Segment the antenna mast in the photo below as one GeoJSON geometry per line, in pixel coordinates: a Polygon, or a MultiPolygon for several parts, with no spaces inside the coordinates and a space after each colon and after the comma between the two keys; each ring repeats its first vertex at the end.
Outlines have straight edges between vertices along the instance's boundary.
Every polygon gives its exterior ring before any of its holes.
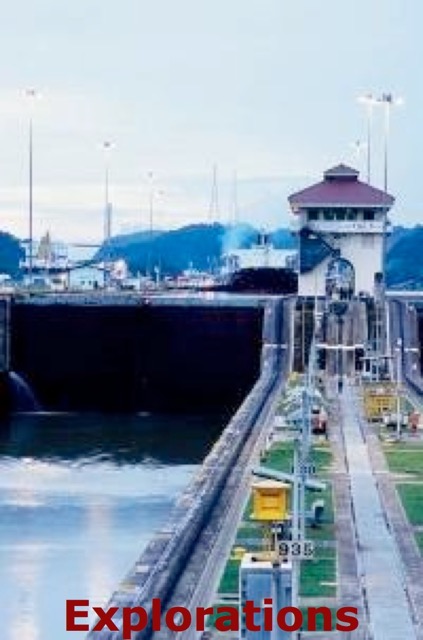
{"type": "Polygon", "coordinates": [[[210,224],[218,221],[220,216],[219,207],[218,181],[218,168],[216,164],[213,164],[213,173],[211,195],[209,207],[208,220],[210,224]]]}

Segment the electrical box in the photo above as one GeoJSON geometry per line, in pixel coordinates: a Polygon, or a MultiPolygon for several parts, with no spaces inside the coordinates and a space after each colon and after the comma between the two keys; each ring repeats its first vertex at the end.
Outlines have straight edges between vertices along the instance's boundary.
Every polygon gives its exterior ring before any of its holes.
{"type": "Polygon", "coordinates": [[[253,508],[252,519],[263,521],[271,521],[278,522],[286,520],[288,517],[289,501],[290,485],[288,484],[273,480],[264,480],[253,483],[252,487],[253,495],[253,508]]]}

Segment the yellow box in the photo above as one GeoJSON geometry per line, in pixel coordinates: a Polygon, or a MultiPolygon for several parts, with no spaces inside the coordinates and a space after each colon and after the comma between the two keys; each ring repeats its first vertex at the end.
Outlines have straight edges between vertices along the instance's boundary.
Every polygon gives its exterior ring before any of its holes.
{"type": "Polygon", "coordinates": [[[393,385],[387,384],[375,383],[374,385],[365,385],[363,397],[366,418],[369,420],[379,420],[386,413],[394,411],[396,406],[396,397],[393,385]]]}
{"type": "Polygon", "coordinates": [[[232,559],[237,560],[242,560],[242,559],[246,552],[246,548],[238,546],[232,548],[232,559]]]}
{"type": "Polygon", "coordinates": [[[289,500],[290,485],[273,480],[264,480],[256,482],[252,485],[253,497],[253,508],[252,519],[263,521],[273,521],[278,522],[286,520],[288,516],[289,500]]]}

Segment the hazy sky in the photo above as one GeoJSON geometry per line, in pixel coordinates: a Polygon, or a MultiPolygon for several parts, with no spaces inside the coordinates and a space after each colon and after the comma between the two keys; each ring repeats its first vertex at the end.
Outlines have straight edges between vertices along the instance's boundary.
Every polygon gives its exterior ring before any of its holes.
{"type": "MultiPolygon", "coordinates": [[[[364,170],[365,156],[356,157],[350,143],[366,137],[365,113],[355,100],[358,94],[391,92],[404,97],[406,103],[392,112],[390,144],[390,190],[398,199],[392,218],[399,223],[417,223],[423,210],[423,181],[420,175],[420,141],[423,131],[423,76],[421,72],[422,51],[423,3],[419,0],[125,0],[0,0],[0,221],[0,227],[24,237],[27,233],[28,187],[28,107],[24,95],[25,88],[36,88],[42,95],[34,108],[34,224],[36,236],[49,228],[56,239],[97,240],[102,238],[105,164],[101,141],[113,140],[115,145],[110,158],[110,193],[114,208],[114,227],[117,232],[148,225],[149,172],[154,172],[154,226],[167,227],[207,219],[214,162],[218,165],[221,221],[230,216],[232,172],[237,171],[240,217],[258,225],[275,226],[288,223],[287,194],[320,178],[322,171],[342,159],[364,170]]],[[[382,183],[382,113],[379,109],[374,118],[374,184],[382,183]]]]}

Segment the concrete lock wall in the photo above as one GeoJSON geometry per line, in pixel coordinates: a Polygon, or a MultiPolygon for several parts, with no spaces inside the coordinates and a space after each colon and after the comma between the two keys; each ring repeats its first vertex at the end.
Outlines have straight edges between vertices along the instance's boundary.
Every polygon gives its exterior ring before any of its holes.
{"type": "Polygon", "coordinates": [[[54,410],[117,410],[132,411],[142,409],[210,409],[237,406],[259,376],[263,308],[241,307],[183,306],[117,305],[56,305],[15,303],[11,310],[11,367],[25,378],[33,389],[42,407],[54,410]]]}
{"type": "Polygon", "coordinates": [[[9,327],[10,323],[10,300],[4,298],[0,300],[0,373],[6,373],[9,369],[10,341],[9,327]]]}

